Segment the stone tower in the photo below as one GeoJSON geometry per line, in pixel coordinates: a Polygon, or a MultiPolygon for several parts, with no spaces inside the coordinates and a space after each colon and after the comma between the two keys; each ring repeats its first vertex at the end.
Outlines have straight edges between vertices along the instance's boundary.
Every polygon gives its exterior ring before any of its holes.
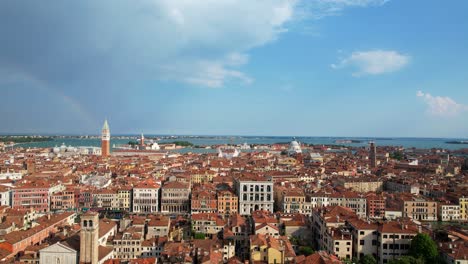
{"type": "Polygon", "coordinates": [[[101,139],[101,146],[102,154],[101,152],[102,157],[108,157],[110,154],[110,131],[109,126],[107,120],[105,120],[102,130],[101,139]]]}
{"type": "Polygon", "coordinates": [[[98,264],[99,244],[99,217],[98,213],[88,211],[88,212],[82,215],[81,218],[80,244],[80,264],[98,264]]]}
{"type": "Polygon", "coordinates": [[[376,146],[375,142],[371,141],[369,145],[370,145],[369,155],[370,165],[371,168],[375,168],[377,165],[376,152],[376,146]]]}
{"type": "Polygon", "coordinates": [[[143,134],[141,134],[140,142],[140,146],[143,146],[141,147],[145,146],[145,142],[144,141],[145,139],[143,134]]]}

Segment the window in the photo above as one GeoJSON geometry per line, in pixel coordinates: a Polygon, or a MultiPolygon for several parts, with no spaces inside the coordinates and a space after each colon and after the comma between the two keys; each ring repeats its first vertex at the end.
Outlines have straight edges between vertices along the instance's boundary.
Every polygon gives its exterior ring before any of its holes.
{"type": "Polygon", "coordinates": [[[360,245],[365,245],[365,240],[360,240],[360,245]]]}
{"type": "Polygon", "coordinates": [[[364,235],[364,231],[360,231],[360,235],[364,235]]]}

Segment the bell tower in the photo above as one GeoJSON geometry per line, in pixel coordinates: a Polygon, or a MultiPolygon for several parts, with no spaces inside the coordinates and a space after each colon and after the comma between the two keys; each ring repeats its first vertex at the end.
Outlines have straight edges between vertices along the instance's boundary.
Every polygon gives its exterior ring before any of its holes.
{"type": "Polygon", "coordinates": [[[81,216],[80,246],[80,263],[87,264],[98,264],[99,245],[98,241],[99,237],[99,217],[98,213],[94,212],[87,212],[81,216]]]}
{"type": "Polygon", "coordinates": [[[109,126],[107,120],[105,120],[102,130],[101,137],[101,156],[104,157],[108,157],[110,154],[110,131],[109,126]]]}

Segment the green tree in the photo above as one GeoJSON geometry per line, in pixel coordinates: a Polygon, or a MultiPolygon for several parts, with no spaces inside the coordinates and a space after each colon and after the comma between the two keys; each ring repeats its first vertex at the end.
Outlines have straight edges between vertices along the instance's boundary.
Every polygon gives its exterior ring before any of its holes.
{"type": "Polygon", "coordinates": [[[389,264],[424,264],[424,262],[423,260],[419,258],[415,258],[412,256],[403,256],[399,258],[394,260],[389,261],[389,264]]]}
{"type": "Polygon", "coordinates": [[[164,143],[165,144],[175,144],[176,146],[191,147],[193,146],[193,143],[186,141],[172,141],[174,142],[164,143]]]}
{"type": "Polygon", "coordinates": [[[403,158],[403,153],[399,151],[396,151],[390,154],[390,158],[398,160],[402,160],[403,158]]]}
{"type": "Polygon", "coordinates": [[[314,250],[310,247],[306,246],[302,246],[299,248],[299,252],[301,256],[302,255],[308,256],[314,253],[314,250]]]}
{"type": "Polygon", "coordinates": [[[194,239],[205,239],[205,234],[201,233],[195,233],[194,235],[194,239]]]}
{"type": "Polygon", "coordinates": [[[364,257],[360,258],[359,263],[360,264],[377,264],[377,260],[371,255],[365,255],[364,257]]]}
{"type": "Polygon", "coordinates": [[[438,258],[437,259],[438,253],[437,246],[435,242],[433,241],[429,235],[422,233],[420,233],[414,237],[411,242],[411,246],[409,251],[409,255],[414,257],[415,258],[419,259],[419,258],[423,259],[425,263],[433,263],[437,262],[438,258]]]}

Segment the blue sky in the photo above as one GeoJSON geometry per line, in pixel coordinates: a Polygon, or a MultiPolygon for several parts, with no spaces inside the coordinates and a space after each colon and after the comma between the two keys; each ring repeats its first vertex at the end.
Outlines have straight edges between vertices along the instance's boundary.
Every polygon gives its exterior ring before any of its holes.
{"type": "Polygon", "coordinates": [[[0,1],[0,91],[2,95],[0,106],[0,133],[51,133],[98,134],[104,118],[108,118],[112,133],[254,135],[330,136],[446,137],[468,137],[468,16],[468,2],[463,0],[444,1],[362,0],[284,0],[255,1],[213,0],[199,1],[181,0],[85,1],[0,1]]]}

